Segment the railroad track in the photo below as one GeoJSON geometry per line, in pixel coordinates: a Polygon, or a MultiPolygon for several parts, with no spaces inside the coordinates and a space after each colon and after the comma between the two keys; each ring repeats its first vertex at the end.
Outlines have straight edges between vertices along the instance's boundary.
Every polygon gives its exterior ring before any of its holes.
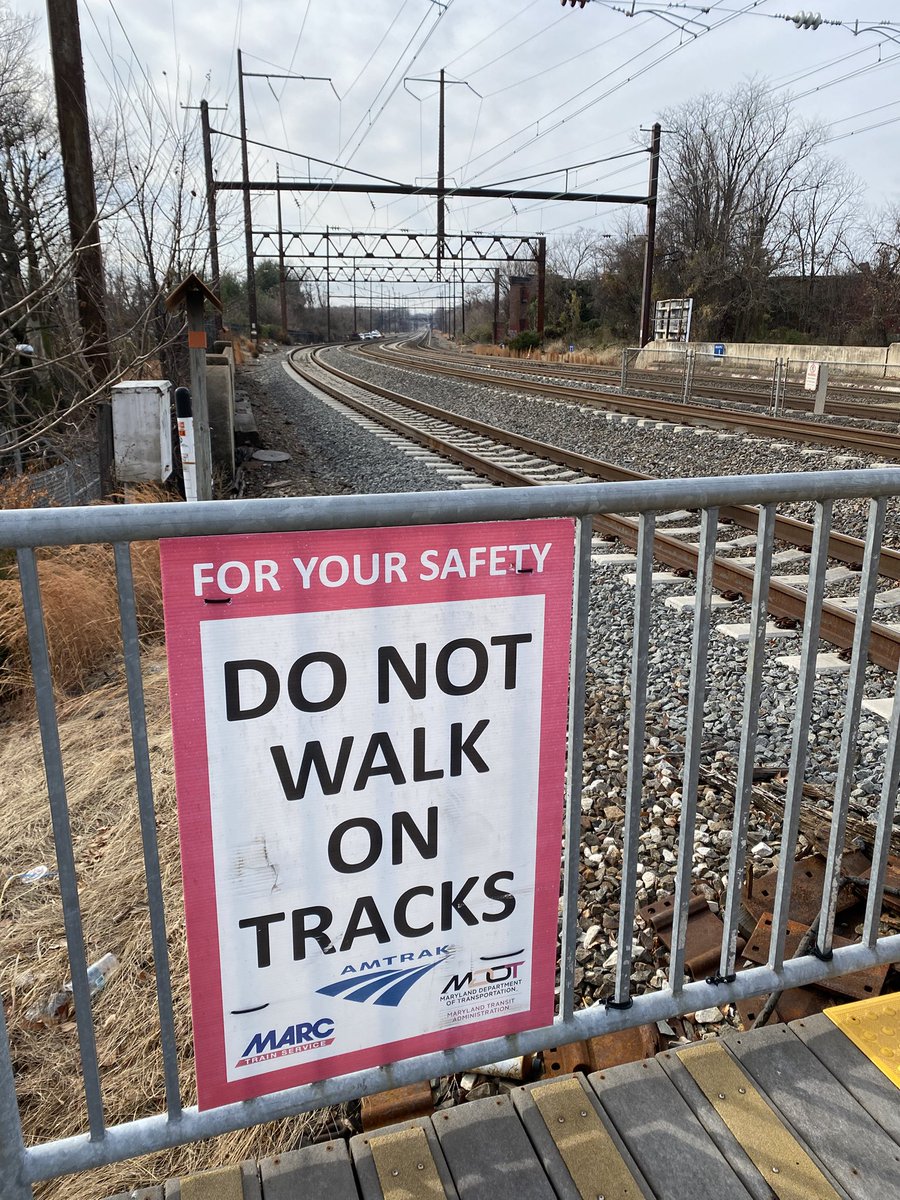
{"type": "Polygon", "coordinates": [[[607,392],[593,392],[583,387],[574,387],[500,374],[500,369],[462,364],[457,357],[449,360],[430,352],[368,345],[357,350],[390,365],[429,373],[470,383],[549,397],[624,413],[648,420],[662,420],[677,424],[702,425],[710,428],[748,432],[770,439],[834,447],[900,461],[900,434],[889,429],[871,430],[852,426],[816,423],[797,418],[775,417],[768,413],[691,404],[678,401],[607,392]]]}
{"type": "MultiPolygon", "coordinates": [[[[830,382],[826,409],[827,415],[897,424],[900,420],[900,396],[895,392],[854,383],[830,382]],[[841,392],[852,399],[840,399],[841,392]]],[[[479,365],[491,370],[574,379],[606,386],[619,386],[622,371],[617,367],[483,356],[477,356],[479,365]]],[[[692,394],[738,403],[771,407],[772,380],[765,378],[756,380],[720,378],[711,381],[708,374],[702,375],[698,369],[691,387],[692,394]]],[[[628,367],[627,384],[642,391],[682,395],[684,384],[684,372],[628,367]]],[[[789,384],[784,396],[787,407],[812,414],[815,400],[794,384],[789,384]]],[[[425,353],[449,362],[459,362],[460,357],[429,347],[425,353]]]]}
{"type": "MultiPolygon", "coordinates": [[[[470,472],[472,486],[485,479],[500,486],[541,486],[558,483],[642,481],[651,477],[452,413],[358,378],[327,362],[321,350],[294,352],[288,359],[294,373],[361,418],[470,472]]],[[[671,568],[696,574],[700,548],[658,528],[654,540],[654,560],[671,568]]],[[[713,586],[721,593],[752,597],[754,565],[716,555],[713,565],[713,586]]],[[[855,614],[843,603],[827,599],[822,604],[821,639],[845,650],[853,645],[855,614]]],[[[771,579],[768,608],[770,616],[802,623],[806,607],[806,592],[780,578],[771,579]]],[[[894,671],[900,670],[900,626],[875,621],[872,625],[869,648],[870,661],[894,671]]],[[[633,548],[637,546],[638,523],[629,517],[610,513],[594,517],[595,531],[633,548]]],[[[845,534],[831,533],[828,556],[844,566],[859,567],[863,562],[864,542],[845,534]]],[[[813,544],[813,525],[787,517],[777,518],[776,540],[794,548],[807,549],[813,544]]],[[[754,506],[721,507],[718,519],[756,534],[760,514],[754,506]]],[[[884,547],[878,572],[887,579],[900,581],[900,552],[884,547]]]]}

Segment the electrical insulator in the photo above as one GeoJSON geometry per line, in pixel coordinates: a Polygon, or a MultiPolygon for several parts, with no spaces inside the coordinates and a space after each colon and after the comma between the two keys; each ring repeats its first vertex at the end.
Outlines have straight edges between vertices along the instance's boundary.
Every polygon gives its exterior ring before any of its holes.
{"type": "Polygon", "coordinates": [[[791,19],[797,28],[816,29],[822,24],[823,19],[820,13],[809,12],[801,10],[791,19]]]}
{"type": "Polygon", "coordinates": [[[583,9],[588,0],[561,0],[561,4],[564,8],[567,3],[574,8],[577,4],[583,9]]]}

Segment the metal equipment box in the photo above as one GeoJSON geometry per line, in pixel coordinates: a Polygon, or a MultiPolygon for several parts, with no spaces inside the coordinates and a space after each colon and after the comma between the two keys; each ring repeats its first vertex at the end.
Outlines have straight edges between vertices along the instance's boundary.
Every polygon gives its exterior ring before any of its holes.
{"type": "Polygon", "coordinates": [[[173,456],[170,409],[171,383],[167,380],[121,381],[112,387],[112,406],[115,472],[119,482],[163,482],[171,475],[173,468],[173,456]]]}

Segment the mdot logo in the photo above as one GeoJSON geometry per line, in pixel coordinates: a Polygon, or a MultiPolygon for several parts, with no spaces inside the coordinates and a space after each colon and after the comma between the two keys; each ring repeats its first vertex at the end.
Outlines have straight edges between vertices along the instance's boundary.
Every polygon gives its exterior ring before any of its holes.
{"type": "Polygon", "coordinates": [[[520,960],[497,964],[493,966],[471,970],[462,974],[452,975],[442,989],[442,996],[449,993],[507,983],[508,988],[514,988],[519,978],[519,968],[525,965],[525,959],[520,960]]]}
{"type": "Polygon", "coordinates": [[[332,1044],[334,1040],[334,1021],[326,1016],[312,1022],[302,1022],[290,1025],[280,1031],[275,1029],[254,1034],[245,1050],[236,1064],[237,1067],[245,1067],[256,1063],[311,1051],[332,1044]]]}

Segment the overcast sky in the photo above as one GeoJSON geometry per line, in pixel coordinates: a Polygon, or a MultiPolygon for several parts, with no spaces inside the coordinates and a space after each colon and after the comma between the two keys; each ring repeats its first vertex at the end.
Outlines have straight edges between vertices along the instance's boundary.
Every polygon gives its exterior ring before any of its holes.
{"type": "MultiPolygon", "coordinates": [[[[88,96],[96,113],[105,111],[111,78],[146,75],[173,123],[200,118],[179,108],[205,98],[228,109],[211,113],[214,128],[237,134],[236,48],[243,50],[245,71],[325,76],[329,81],[246,78],[248,137],[281,149],[251,148],[251,178],[286,176],[337,177],[330,167],[305,161],[304,154],[408,183],[435,181],[438,107],[435,83],[403,82],[409,75],[433,79],[442,67],[455,83],[446,90],[446,157],[448,181],[482,185],[559,169],[525,184],[550,190],[566,186],[565,166],[611,159],[568,172],[569,188],[631,194],[646,191],[647,155],[615,158],[632,150],[666,109],[757,75],[795,95],[798,113],[831,126],[829,152],[845,161],[866,184],[866,203],[876,208],[896,202],[900,183],[900,5],[897,0],[823,0],[810,9],[831,20],[895,21],[891,29],[854,35],[848,26],[801,30],[771,14],[798,12],[797,0],[707,0],[706,6],[634,0],[638,16],[628,17],[611,1],[590,0],[584,9],[560,6],[559,0],[249,0],[221,0],[213,7],[180,0],[80,0],[88,96]],[[655,5],[665,16],[641,11],[655,5]]],[[[460,200],[449,203],[448,229],[550,234],[583,225],[601,232],[615,227],[624,210],[590,205],[460,200]]],[[[434,200],[333,195],[286,198],[285,226],[434,230],[434,200]]],[[[238,142],[217,136],[213,150],[219,179],[240,178],[238,142]]],[[[10,7],[38,16],[38,54],[47,54],[44,9],[15,0],[10,7]]],[[[274,224],[274,204],[264,197],[254,203],[259,225],[274,224]]]]}

